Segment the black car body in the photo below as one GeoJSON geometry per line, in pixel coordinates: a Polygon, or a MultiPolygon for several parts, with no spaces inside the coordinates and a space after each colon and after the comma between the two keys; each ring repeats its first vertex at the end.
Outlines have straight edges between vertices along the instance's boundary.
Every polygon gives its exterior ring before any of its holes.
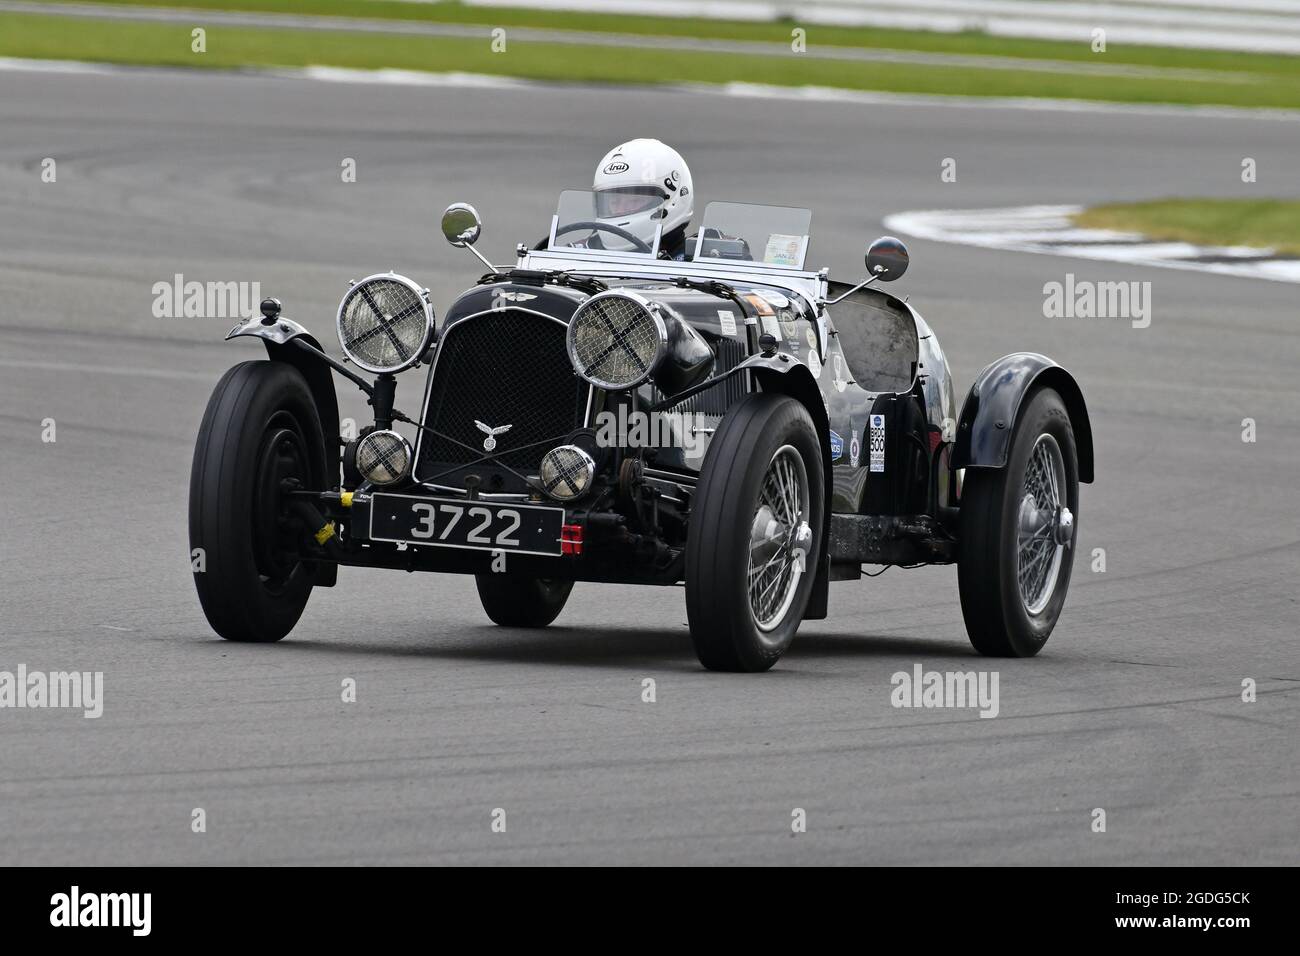
{"type": "MultiPolygon", "coordinates": [[[[1033,654],[1040,648],[1060,615],[1073,551],[1079,482],[1093,480],[1092,437],[1082,392],[1071,375],[1045,356],[1020,352],[991,363],[958,406],[947,361],[933,331],[909,304],[869,283],[902,274],[907,253],[895,239],[880,240],[868,254],[869,281],[852,287],[801,267],[808,236],[770,236],[766,261],[754,261],[757,243],[706,225],[687,262],[563,245],[553,231],[546,249],[519,248],[514,268],[494,268],[453,303],[435,332],[426,293],[397,275],[373,276],[353,287],[340,310],[340,340],[388,338],[406,367],[429,364],[418,415],[394,410],[394,374],[380,370],[372,385],[331,358],[303,328],[279,316],[278,302],[230,334],[263,338],[270,359],[301,376],[289,398],[311,397],[320,426],[299,420],[294,454],[246,451],[233,466],[263,476],[248,489],[220,489],[212,435],[201,434],[192,489],[191,544],[212,549],[215,526],[202,516],[204,498],[226,495],[248,529],[249,554],[226,561],[223,583],[196,573],[205,609],[223,637],[278,640],[296,620],[312,586],[334,584],[339,564],[476,574],[486,610],[499,623],[522,626],[549,624],[576,581],[686,585],[692,634],[703,663],[719,669],[761,670],[781,656],[800,620],[827,616],[830,581],[859,578],[862,566],[961,562],[962,601],[972,642],[984,653],[1033,654]],[[332,375],[341,371],[370,392],[376,426],[337,444],[338,415],[332,375]],[[409,293],[426,298],[427,339],[412,325],[406,343],[387,326],[418,320],[419,302],[385,313],[409,293]],[[594,367],[609,362],[629,371],[634,384],[608,383],[594,367]],[[237,619],[213,607],[234,599],[266,609],[237,619]],[[395,420],[415,427],[414,447],[393,429],[395,420]],[[973,507],[962,483],[979,489],[973,507]]],[[[472,209],[458,205],[443,226],[454,245],[471,246],[481,228],[472,209]]],[[[767,207],[746,207],[734,215],[752,231],[767,207]]],[[[204,429],[233,410],[215,393],[204,429]]]]}

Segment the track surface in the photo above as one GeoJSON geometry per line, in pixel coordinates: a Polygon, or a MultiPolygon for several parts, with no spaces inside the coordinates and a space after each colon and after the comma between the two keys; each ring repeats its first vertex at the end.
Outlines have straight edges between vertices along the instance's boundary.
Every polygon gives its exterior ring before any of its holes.
{"type": "MultiPolygon", "coordinates": [[[[1296,295],[1292,286],[914,242],[904,289],[940,334],[962,390],[986,362],[1017,348],[1047,352],[1077,373],[1094,414],[1099,481],[1083,490],[1080,557],[1062,623],[1037,660],[986,662],[973,656],[962,629],[954,569],[891,570],[879,579],[833,586],[831,618],[804,626],[789,655],[767,676],[708,675],[693,660],[681,592],[581,585],[555,627],[543,633],[495,629],[479,609],[471,579],[343,570],[339,588],[317,592],[297,630],[279,646],[236,646],[214,639],[199,610],[189,574],[184,507],[193,439],[210,387],[228,364],[261,355],[255,342],[221,343],[229,321],[152,318],[153,283],[171,279],[256,280],[327,342],[346,280],[391,267],[429,284],[440,310],[482,270],[439,238],[436,217],[448,201],[474,201],[487,222],[482,248],[498,259],[543,231],[559,188],[583,185],[595,160],[622,137],[662,136],[689,157],[701,196],[812,206],[815,262],[844,277],[860,274],[860,251],[889,211],[1192,195],[1300,195],[1295,122],[917,106],[835,106],[633,91],[386,88],[231,75],[143,74],[102,77],[4,72],[0,79],[0,473],[4,495],[0,668],[104,670],[106,709],[97,721],[66,710],[0,710],[0,863],[1291,863],[1297,860],[1298,541],[1295,486],[1300,408],[1296,295]],[[1001,714],[891,708],[890,675],[918,663],[933,670],[991,669],[1001,673],[1001,714]],[[1043,318],[1043,285],[1082,278],[1151,281],[1155,316],[1145,331],[1120,320],[1043,318]],[[1257,159],[1260,184],[1239,183],[1243,156],[1257,159]],[[807,809],[808,833],[790,834],[791,808],[807,809]],[[943,158],[958,159],[957,183],[939,183],[943,158]],[[58,183],[40,183],[40,161],[56,158],[58,183]],[[343,158],[357,159],[358,183],[340,183],[343,158]],[[340,681],[357,680],[358,703],[340,702],[340,681]],[[1258,703],[1239,701],[1245,677],[1258,681],[1258,703]],[[1257,419],[1258,442],[1242,443],[1242,418],[1257,419]],[[658,703],[639,701],[645,677],[657,680],[658,703]],[[1107,809],[1107,833],[1090,832],[1094,807],[1107,809]],[[490,813],[505,808],[508,832],[491,833],[490,813]],[[194,807],[207,811],[207,833],[190,832],[194,807]],[[1090,571],[1092,549],[1106,549],[1106,573],[1090,571]],[[57,442],[41,443],[44,418],[57,420],[57,442]]],[[[407,382],[398,404],[414,408],[418,386],[407,382]]]]}

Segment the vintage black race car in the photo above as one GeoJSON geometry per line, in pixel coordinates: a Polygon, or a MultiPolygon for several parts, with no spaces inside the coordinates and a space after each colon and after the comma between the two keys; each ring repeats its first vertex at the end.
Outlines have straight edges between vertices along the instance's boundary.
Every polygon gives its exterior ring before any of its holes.
{"type": "Polygon", "coordinates": [[[426,289],[392,272],[353,282],[337,312],[342,363],[268,298],[261,313],[229,334],[262,338],[269,359],[236,364],[217,384],[202,421],[191,474],[190,545],[205,557],[194,577],[205,614],[218,635],[236,641],[278,641],[294,627],[314,586],[334,586],[340,565],[474,574],[487,616],[505,627],[542,627],[556,619],[576,581],[684,585],[691,637],[704,667],[757,672],[771,667],[789,645],[801,620],[827,617],[829,582],[861,578],[863,565],[958,564],[961,603],[969,638],[982,655],[1029,656],[1041,650],[1061,612],[1073,563],[1080,482],[1093,480],[1092,432],[1080,387],[1068,372],[1044,355],[1016,352],[986,367],[958,409],[947,361],[932,330],[911,306],[869,284],[900,277],[909,262],[902,243],[887,237],[870,245],[867,281],[850,286],[804,268],[811,214],[804,209],[712,202],[683,262],[658,256],[658,241],[597,218],[591,192],[564,192],[546,241],[518,249],[514,268],[496,268],[474,248],[482,226],[472,206],[453,204],[442,218],[446,238],[478,256],[491,269],[436,322],[426,289]],[[334,383],[336,373],[368,393],[374,424],[342,437],[334,383]],[[423,364],[430,367],[417,415],[395,408],[396,374],[423,364]]]}

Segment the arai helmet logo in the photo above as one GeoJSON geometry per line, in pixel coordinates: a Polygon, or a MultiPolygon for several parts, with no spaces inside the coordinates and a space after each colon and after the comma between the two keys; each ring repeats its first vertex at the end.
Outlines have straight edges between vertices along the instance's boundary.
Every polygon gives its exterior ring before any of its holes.
{"type": "Polygon", "coordinates": [[[483,447],[485,451],[490,452],[497,446],[496,436],[502,434],[508,431],[512,428],[511,424],[500,426],[494,428],[476,419],[475,424],[479,430],[485,433],[486,437],[483,443],[483,447]]]}
{"type": "Polygon", "coordinates": [[[617,161],[609,163],[605,168],[604,173],[613,175],[620,174],[628,171],[630,167],[626,162],[617,161]]]}

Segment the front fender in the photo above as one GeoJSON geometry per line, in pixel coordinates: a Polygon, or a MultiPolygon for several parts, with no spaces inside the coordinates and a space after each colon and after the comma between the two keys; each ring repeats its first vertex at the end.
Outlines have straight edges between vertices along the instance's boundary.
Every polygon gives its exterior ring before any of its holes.
{"type": "MultiPolygon", "coordinates": [[[[339,417],[337,396],[330,368],[306,351],[291,345],[292,341],[299,338],[316,349],[323,351],[319,343],[305,328],[289,319],[279,318],[269,326],[260,319],[252,319],[232,329],[226,338],[249,336],[261,339],[271,360],[285,362],[297,368],[306,380],[316,404],[324,437],[327,471],[336,487],[341,487],[341,450],[339,446],[339,417]]],[[[334,586],[337,579],[337,564],[323,562],[318,569],[317,585],[327,587],[334,586]]]]}
{"type": "Polygon", "coordinates": [[[953,468],[1000,468],[1005,467],[1017,416],[1027,394],[1037,386],[1050,387],[1060,394],[1070,418],[1077,448],[1079,480],[1086,483],[1094,481],[1094,463],[1092,431],[1082,391],[1071,374],[1051,359],[1041,354],[1022,352],[1005,356],[990,364],[975,380],[962,407],[953,454],[953,468]]]}
{"type": "Polygon", "coordinates": [[[335,460],[327,463],[336,482],[340,480],[340,457],[338,453],[339,420],[337,394],[330,368],[309,353],[290,344],[295,339],[300,339],[319,351],[323,351],[319,342],[302,325],[282,317],[268,325],[257,317],[233,328],[225,339],[246,336],[261,338],[271,360],[285,362],[294,366],[303,374],[315,399],[326,441],[327,449],[332,449],[335,460]]]}

